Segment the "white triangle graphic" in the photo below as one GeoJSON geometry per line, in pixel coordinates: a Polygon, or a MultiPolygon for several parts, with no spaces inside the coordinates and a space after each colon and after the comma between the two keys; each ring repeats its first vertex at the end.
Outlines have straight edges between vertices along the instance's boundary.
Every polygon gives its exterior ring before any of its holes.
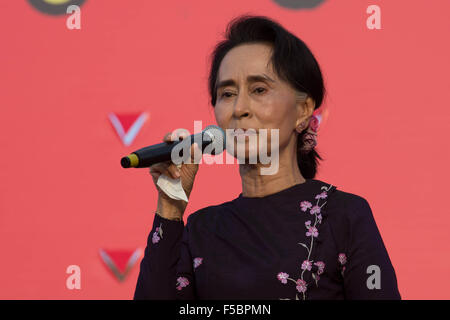
{"type": "Polygon", "coordinates": [[[134,140],[140,130],[145,122],[148,118],[148,113],[143,112],[138,118],[137,118],[133,124],[129,129],[127,133],[125,133],[124,129],[120,121],[117,116],[113,113],[109,113],[108,115],[111,122],[115,129],[125,146],[129,146],[134,140]]]}

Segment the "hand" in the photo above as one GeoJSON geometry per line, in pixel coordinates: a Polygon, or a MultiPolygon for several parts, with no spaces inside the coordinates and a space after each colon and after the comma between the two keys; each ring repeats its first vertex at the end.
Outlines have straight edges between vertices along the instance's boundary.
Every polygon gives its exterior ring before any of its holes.
{"type": "MultiPolygon", "coordinates": [[[[151,166],[149,171],[153,179],[153,181],[158,192],[158,204],[157,213],[164,218],[173,219],[182,219],[187,203],[182,200],[175,200],[166,195],[164,191],[160,189],[157,183],[159,176],[163,174],[171,178],[176,179],[181,178],[181,184],[188,198],[189,198],[199,166],[198,164],[201,158],[202,154],[200,149],[196,143],[192,143],[190,150],[191,164],[182,163],[180,169],[171,161],[164,162],[155,164],[151,166]]],[[[163,141],[168,142],[185,139],[190,134],[185,130],[177,130],[171,133],[168,133],[164,136],[163,141]]]]}

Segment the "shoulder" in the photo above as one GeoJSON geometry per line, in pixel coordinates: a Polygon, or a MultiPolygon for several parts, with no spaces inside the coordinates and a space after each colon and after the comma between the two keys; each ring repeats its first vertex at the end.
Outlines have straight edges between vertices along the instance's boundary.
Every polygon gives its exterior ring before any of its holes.
{"type": "Polygon", "coordinates": [[[324,185],[332,186],[334,187],[332,192],[329,192],[327,199],[326,209],[328,216],[337,218],[340,220],[344,220],[350,223],[357,221],[361,219],[373,219],[372,211],[369,203],[367,199],[361,195],[341,190],[338,186],[321,181],[317,180],[324,185]]]}
{"type": "Polygon", "coordinates": [[[358,214],[358,212],[362,213],[366,213],[370,207],[369,203],[365,198],[360,195],[336,189],[330,196],[328,200],[328,206],[338,209],[343,209],[349,217],[351,217],[358,214]]]}
{"type": "Polygon", "coordinates": [[[329,220],[329,223],[334,235],[338,241],[345,239],[349,240],[350,242],[359,241],[366,238],[369,239],[379,239],[379,231],[370,205],[367,199],[363,196],[336,188],[333,192],[329,194],[328,201],[326,205],[325,214],[329,220]]]}
{"type": "Polygon", "coordinates": [[[328,200],[325,209],[325,215],[333,237],[336,244],[341,252],[346,252],[347,248],[356,247],[373,248],[381,242],[380,234],[369,203],[367,199],[361,195],[341,190],[336,187],[328,196],[328,200]]]}

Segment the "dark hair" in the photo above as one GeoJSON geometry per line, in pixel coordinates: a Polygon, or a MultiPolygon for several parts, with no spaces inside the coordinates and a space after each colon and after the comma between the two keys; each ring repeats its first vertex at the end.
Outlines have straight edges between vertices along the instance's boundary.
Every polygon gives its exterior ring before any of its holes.
{"type": "MultiPolygon", "coordinates": [[[[271,61],[275,71],[279,78],[289,83],[298,91],[308,94],[315,102],[315,109],[319,108],[323,101],[325,90],[322,74],[318,63],[312,53],[304,42],[282,27],[279,23],[264,16],[243,15],[233,19],[228,25],[225,34],[225,39],[217,44],[211,56],[212,60],[210,72],[208,81],[212,107],[216,105],[216,82],[221,62],[227,53],[233,48],[241,44],[255,42],[267,42],[271,43],[273,47],[271,61]]],[[[303,144],[302,140],[307,128],[306,128],[298,135],[297,148],[297,153],[298,165],[301,173],[305,179],[311,179],[315,177],[318,164],[318,159],[323,160],[314,148],[306,154],[301,151],[303,144]]]]}

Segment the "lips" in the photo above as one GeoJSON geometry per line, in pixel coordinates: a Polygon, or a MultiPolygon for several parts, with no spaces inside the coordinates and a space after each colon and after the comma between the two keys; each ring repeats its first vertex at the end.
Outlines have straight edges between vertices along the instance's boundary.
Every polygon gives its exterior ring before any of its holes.
{"type": "Polygon", "coordinates": [[[251,129],[243,128],[236,128],[238,129],[233,129],[235,130],[231,132],[231,136],[252,136],[257,134],[258,133],[258,129],[249,128],[251,129]]]}

